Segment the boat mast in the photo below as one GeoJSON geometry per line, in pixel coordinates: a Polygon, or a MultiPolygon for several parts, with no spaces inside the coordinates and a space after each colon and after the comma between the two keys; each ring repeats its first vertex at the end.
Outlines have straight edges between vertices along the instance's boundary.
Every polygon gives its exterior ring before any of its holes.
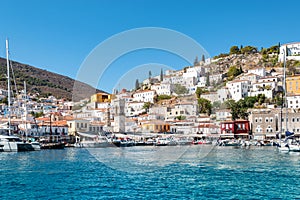
{"type": "Polygon", "coordinates": [[[288,117],[287,102],[287,93],[286,78],[286,53],[287,55],[286,48],[288,46],[285,46],[283,50],[284,55],[283,59],[284,57],[284,84],[283,82],[284,86],[284,96],[285,100],[284,98],[285,112],[285,134],[286,132],[287,130],[288,132],[288,125],[287,127],[288,123],[287,124],[288,117]]]}
{"type": "Polygon", "coordinates": [[[6,39],[6,51],[7,67],[7,79],[8,95],[8,132],[10,136],[11,134],[11,128],[10,130],[11,124],[11,100],[10,83],[10,71],[9,56],[9,52],[8,39],[6,39]]]}
{"type": "Polygon", "coordinates": [[[25,108],[24,112],[25,111],[24,113],[25,117],[25,132],[26,142],[28,137],[27,122],[27,96],[26,87],[26,83],[24,80],[24,89],[25,103],[24,104],[25,108]]]}

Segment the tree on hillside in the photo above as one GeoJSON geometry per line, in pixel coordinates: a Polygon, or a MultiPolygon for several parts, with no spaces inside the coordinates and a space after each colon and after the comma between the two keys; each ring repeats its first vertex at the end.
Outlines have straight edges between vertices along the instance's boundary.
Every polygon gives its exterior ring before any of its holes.
{"type": "Polygon", "coordinates": [[[198,57],[197,55],[194,61],[194,66],[200,65],[199,64],[198,57]]]}
{"type": "Polygon", "coordinates": [[[205,113],[209,115],[211,114],[212,106],[210,101],[206,99],[202,98],[200,98],[198,99],[199,111],[201,113],[205,113]]]}
{"type": "Polygon", "coordinates": [[[158,101],[163,100],[171,99],[172,97],[170,95],[166,95],[162,94],[163,95],[158,95],[157,98],[158,101]]]}
{"type": "Polygon", "coordinates": [[[225,102],[226,108],[231,110],[232,120],[235,120],[240,118],[243,119],[247,119],[247,118],[249,114],[247,111],[249,108],[253,108],[255,104],[258,100],[258,97],[245,97],[244,99],[240,99],[240,100],[236,102],[233,100],[232,99],[228,100],[225,102]]]}
{"type": "Polygon", "coordinates": [[[200,97],[198,100],[199,110],[200,113],[206,113],[208,115],[212,114],[211,113],[212,106],[210,101],[206,99],[200,97]]]}
{"type": "Polygon", "coordinates": [[[205,62],[205,55],[203,53],[202,58],[202,62],[205,62]]]}
{"type": "Polygon", "coordinates": [[[135,90],[138,90],[140,86],[139,81],[140,80],[136,79],[135,86],[135,90]]]}
{"type": "Polygon", "coordinates": [[[200,98],[202,94],[207,93],[205,92],[209,92],[205,89],[203,89],[199,87],[197,87],[196,92],[195,91],[197,98],[200,98]]]}
{"type": "Polygon", "coordinates": [[[232,46],[230,49],[230,54],[239,54],[240,52],[240,50],[238,46],[232,46]]]}
{"type": "Polygon", "coordinates": [[[163,80],[163,70],[161,68],[160,79],[161,83],[163,80]]]}
{"type": "Polygon", "coordinates": [[[149,107],[150,109],[151,103],[150,102],[145,102],[143,106],[143,110],[144,108],[148,113],[149,107]]]}
{"type": "Polygon", "coordinates": [[[187,94],[189,92],[187,88],[186,87],[179,84],[175,84],[174,87],[174,92],[179,95],[187,94]]]}
{"type": "Polygon", "coordinates": [[[206,86],[210,86],[210,77],[208,72],[206,75],[206,86]]]}
{"type": "Polygon", "coordinates": [[[257,47],[249,46],[247,46],[240,49],[240,50],[242,54],[248,54],[257,53],[258,51],[257,52],[257,47]]]}
{"type": "Polygon", "coordinates": [[[234,79],[234,78],[244,72],[242,70],[240,67],[239,69],[235,66],[231,66],[228,71],[227,74],[227,75],[230,79],[230,80],[234,79]]]}
{"type": "Polygon", "coordinates": [[[150,80],[152,76],[152,74],[151,69],[148,74],[149,78],[149,82],[151,82],[151,80],[150,80]]]}
{"type": "Polygon", "coordinates": [[[8,105],[8,99],[9,98],[5,97],[4,98],[0,100],[0,103],[4,103],[4,104],[8,105]]]}

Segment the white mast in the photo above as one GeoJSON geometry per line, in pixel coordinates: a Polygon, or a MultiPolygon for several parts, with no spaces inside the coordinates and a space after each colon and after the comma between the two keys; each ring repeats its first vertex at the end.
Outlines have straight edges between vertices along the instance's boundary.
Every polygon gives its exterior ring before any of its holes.
{"type": "Polygon", "coordinates": [[[8,95],[8,127],[9,135],[11,135],[11,128],[10,130],[11,124],[11,100],[10,83],[10,73],[9,56],[9,52],[8,39],[6,39],[6,51],[7,67],[7,79],[8,95]]]}
{"type": "Polygon", "coordinates": [[[286,52],[287,54],[286,49],[286,45],[284,49],[283,48],[284,58],[283,56],[284,60],[284,84],[283,82],[284,86],[284,94],[285,94],[284,96],[285,100],[284,98],[285,112],[285,134],[287,130],[288,132],[288,122],[287,124],[288,117],[287,102],[287,93],[286,78],[286,52]]]}
{"type": "Polygon", "coordinates": [[[24,112],[25,116],[25,132],[26,142],[27,140],[28,135],[27,131],[28,133],[27,126],[27,92],[26,87],[26,83],[24,80],[24,89],[25,101],[24,105],[25,107],[24,111],[26,112],[24,112]]]}

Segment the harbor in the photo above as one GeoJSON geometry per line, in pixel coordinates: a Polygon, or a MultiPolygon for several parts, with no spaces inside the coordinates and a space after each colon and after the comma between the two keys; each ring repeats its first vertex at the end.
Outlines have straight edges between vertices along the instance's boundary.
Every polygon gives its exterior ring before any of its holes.
{"type": "Polygon", "coordinates": [[[300,156],[290,153],[279,153],[272,147],[251,147],[250,149],[218,146],[212,149],[198,149],[206,146],[190,146],[183,156],[179,151],[176,160],[171,162],[167,159],[174,156],[174,146],[150,147],[111,148],[100,148],[98,154],[91,152],[84,148],[70,148],[62,150],[48,150],[17,153],[0,153],[0,160],[1,170],[0,177],[1,182],[0,189],[0,199],[58,199],[87,198],[104,199],[127,198],[147,198],[170,199],[174,198],[191,199],[262,199],[266,197],[272,199],[299,199],[298,187],[299,183],[300,156]],[[159,151],[154,158],[146,155],[154,155],[153,148],[160,150],[169,148],[168,154],[160,155],[159,151]],[[144,162],[139,162],[140,157],[144,158],[144,162]],[[285,188],[283,192],[277,188],[285,188]],[[132,159],[123,159],[122,157],[130,158],[132,159]],[[161,163],[167,165],[159,165],[161,163]]]}

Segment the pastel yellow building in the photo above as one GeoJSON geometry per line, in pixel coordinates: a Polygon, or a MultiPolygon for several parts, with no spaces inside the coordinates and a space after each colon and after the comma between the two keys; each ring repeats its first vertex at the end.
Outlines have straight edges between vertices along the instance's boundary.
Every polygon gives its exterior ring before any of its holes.
{"type": "Polygon", "coordinates": [[[107,102],[111,102],[111,96],[110,94],[102,93],[97,93],[91,96],[91,102],[102,103],[107,102]]]}
{"type": "Polygon", "coordinates": [[[142,130],[146,132],[159,133],[166,132],[170,132],[170,124],[163,122],[165,121],[156,120],[152,120],[148,122],[142,124],[142,130]]]}
{"type": "Polygon", "coordinates": [[[296,75],[292,76],[286,77],[286,85],[287,93],[292,94],[300,94],[300,75],[296,75]]]}

